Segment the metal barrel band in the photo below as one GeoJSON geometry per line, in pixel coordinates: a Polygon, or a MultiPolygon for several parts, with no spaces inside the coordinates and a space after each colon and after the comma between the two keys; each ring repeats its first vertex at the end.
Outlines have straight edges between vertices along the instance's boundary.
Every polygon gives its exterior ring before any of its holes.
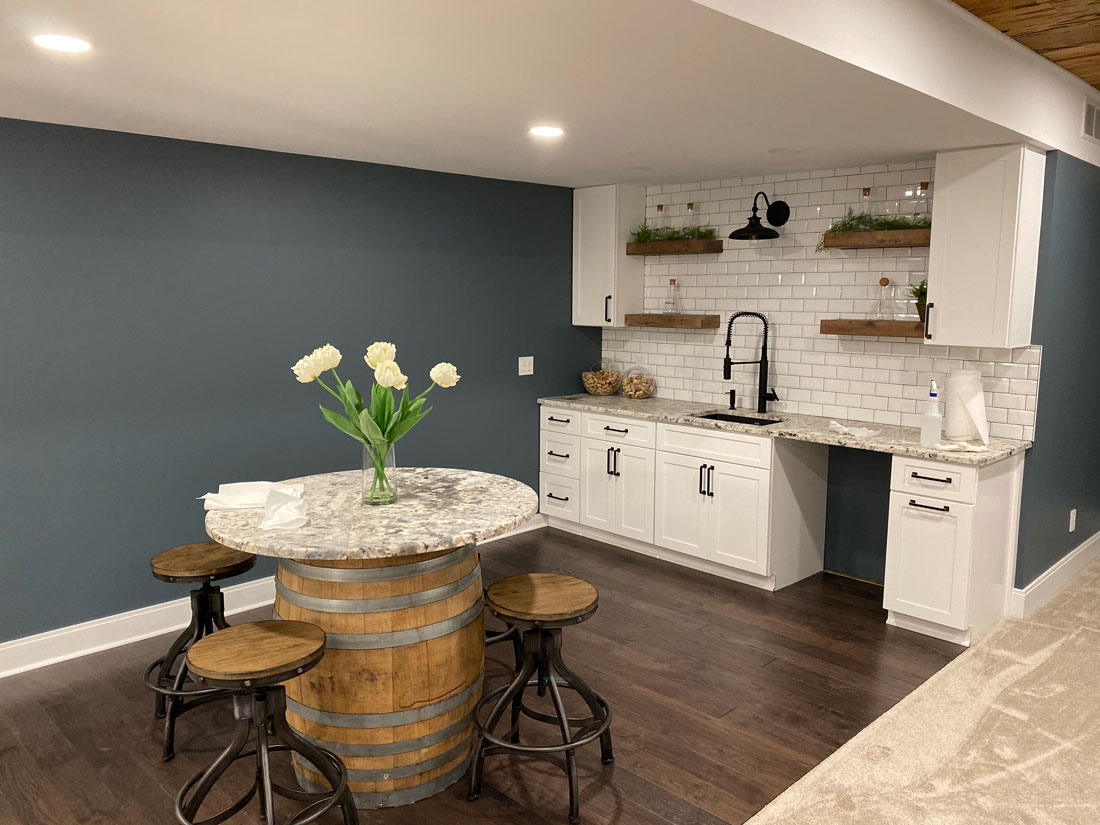
{"type": "Polygon", "coordinates": [[[324,740],[299,731],[299,735],[317,746],[346,757],[372,757],[389,756],[426,748],[444,741],[460,733],[465,729],[472,726],[472,718],[465,716],[454,723],[435,732],[419,737],[398,742],[371,744],[337,743],[324,740]]]}
{"type": "MultiPolygon", "coordinates": [[[[468,769],[470,758],[464,759],[453,769],[426,783],[405,789],[383,792],[351,792],[357,809],[371,809],[400,806],[410,804],[438,793],[458,781],[468,769]]],[[[299,782],[306,788],[311,790],[315,788],[324,789],[300,775],[299,782]]]]}
{"type": "Polygon", "coordinates": [[[407,710],[382,713],[352,714],[321,710],[303,705],[287,696],[286,702],[288,710],[301,717],[315,723],[344,728],[376,728],[395,727],[425,721],[462,706],[480,691],[484,676],[479,676],[477,680],[460,692],[437,702],[407,710]]]}
{"type": "MultiPolygon", "coordinates": [[[[327,634],[326,649],[365,650],[385,649],[420,643],[442,637],[461,629],[478,619],[483,612],[484,600],[480,595],[475,603],[458,615],[439,622],[403,630],[372,634],[327,634]]],[[[274,618],[280,621],[283,617],[273,611],[274,618]]]]}
{"type": "Polygon", "coordinates": [[[279,563],[282,568],[295,575],[309,579],[334,582],[375,582],[388,581],[419,576],[445,569],[465,561],[476,549],[476,544],[467,544],[451,553],[422,561],[403,565],[369,568],[332,568],[313,565],[290,559],[280,559],[279,563]]]}
{"type": "Polygon", "coordinates": [[[301,608],[314,611],[332,613],[378,613],[417,607],[444,600],[460,593],[479,580],[481,572],[479,566],[475,565],[473,569],[456,581],[434,588],[410,594],[369,599],[332,599],[302,594],[290,589],[277,578],[275,582],[276,594],[287,602],[301,608]]]}
{"type": "MultiPolygon", "coordinates": [[[[469,750],[474,740],[472,732],[456,745],[440,754],[412,764],[379,769],[356,769],[348,768],[348,781],[387,781],[405,778],[427,772],[450,762],[469,750]]],[[[304,761],[308,764],[307,760],[302,759],[299,755],[294,754],[295,769],[300,770],[304,767],[300,763],[304,761]]]]}

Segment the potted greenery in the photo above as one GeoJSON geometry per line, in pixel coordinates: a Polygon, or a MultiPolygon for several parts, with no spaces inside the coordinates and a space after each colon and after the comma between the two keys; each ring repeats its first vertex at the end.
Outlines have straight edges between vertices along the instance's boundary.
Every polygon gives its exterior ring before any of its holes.
{"type": "Polygon", "coordinates": [[[921,323],[925,323],[926,313],[927,291],[927,279],[923,279],[917,284],[910,287],[910,295],[915,299],[917,312],[921,323]]]}
{"type": "Polygon", "coordinates": [[[849,207],[845,216],[828,228],[822,235],[817,246],[819,252],[838,247],[843,248],[910,246],[927,246],[931,220],[925,217],[912,217],[897,215],[874,215],[867,213],[856,213],[849,207]]]}

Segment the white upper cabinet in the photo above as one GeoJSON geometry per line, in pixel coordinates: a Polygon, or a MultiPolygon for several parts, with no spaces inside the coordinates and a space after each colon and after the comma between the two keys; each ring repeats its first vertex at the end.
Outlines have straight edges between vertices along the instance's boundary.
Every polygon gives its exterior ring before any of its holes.
{"type": "Polygon", "coordinates": [[[574,325],[607,327],[624,325],[624,314],[642,312],[643,284],[643,266],[641,256],[626,256],[625,251],[631,232],[645,219],[645,188],[621,185],[606,185],[573,190],[573,296],[572,321],[574,325]]]}
{"type": "Polygon", "coordinates": [[[978,149],[937,153],[928,280],[926,339],[934,344],[1007,348],[1030,345],[1046,156],[1022,145],[978,149]]]}

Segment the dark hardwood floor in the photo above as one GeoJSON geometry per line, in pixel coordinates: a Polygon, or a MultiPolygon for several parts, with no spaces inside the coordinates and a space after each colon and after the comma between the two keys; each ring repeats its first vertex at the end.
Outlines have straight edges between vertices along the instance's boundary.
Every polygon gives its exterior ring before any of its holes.
{"type": "MultiPolygon", "coordinates": [[[[774,594],[719,579],[560,532],[543,530],[485,545],[482,551],[486,582],[521,571],[557,571],[583,577],[600,588],[600,609],[590,621],[565,630],[565,660],[607,698],[614,712],[615,765],[601,766],[596,745],[581,752],[582,821],[591,825],[713,825],[742,822],[962,651],[959,647],[884,625],[880,588],[824,573],[774,594]]],[[[152,717],[152,698],[139,682],[144,665],[163,652],[168,639],[161,637],[0,680],[0,823],[7,825],[165,825],[175,822],[172,799],[181,783],[211,761],[223,743],[232,712],[224,704],[200,709],[179,722],[176,760],[162,764],[160,725],[152,717]]],[[[537,825],[566,822],[564,776],[545,763],[499,756],[486,761],[486,789],[479,802],[466,802],[464,781],[431,799],[404,808],[361,813],[361,822],[397,825],[537,825]]],[[[498,645],[487,654],[487,686],[507,678],[510,649],[498,645]]],[[[226,804],[251,781],[247,766],[237,766],[217,799],[226,804]]],[[[233,821],[258,822],[254,807],[233,821]]],[[[262,615],[238,615],[235,623],[262,615]]],[[[322,822],[339,823],[332,813],[322,822]]]]}

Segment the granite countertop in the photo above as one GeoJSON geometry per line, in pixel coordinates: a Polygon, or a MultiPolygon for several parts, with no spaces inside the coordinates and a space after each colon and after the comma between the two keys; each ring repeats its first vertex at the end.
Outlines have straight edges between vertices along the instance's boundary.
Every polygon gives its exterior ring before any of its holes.
{"type": "Polygon", "coordinates": [[[681,425],[769,437],[775,437],[924,458],[930,460],[975,467],[986,466],[1027,450],[1033,445],[1030,441],[991,437],[988,449],[980,451],[955,451],[922,447],[919,442],[919,429],[782,412],[768,413],[763,416],[739,408],[735,412],[739,415],[782,419],[778,423],[767,425],[754,425],[696,418],[692,415],[711,412],[729,412],[726,408],[703,404],[658,398],[636,400],[621,396],[596,396],[581,394],[537,399],[539,404],[681,425]],[[877,435],[866,439],[836,432],[828,426],[834,420],[847,427],[861,427],[877,431],[877,435]]]}
{"type": "Polygon", "coordinates": [[[527,484],[499,475],[456,469],[428,468],[398,468],[395,478],[399,496],[393,505],[373,506],[362,503],[362,470],[338,472],[287,480],[283,483],[302,483],[310,521],[302,527],[286,530],[259,530],[263,509],[207,511],[206,529],[211,538],[227,546],[253,554],[306,560],[374,559],[426,553],[456,547],[497,536],[523,524],[538,512],[538,495],[527,484]]]}

